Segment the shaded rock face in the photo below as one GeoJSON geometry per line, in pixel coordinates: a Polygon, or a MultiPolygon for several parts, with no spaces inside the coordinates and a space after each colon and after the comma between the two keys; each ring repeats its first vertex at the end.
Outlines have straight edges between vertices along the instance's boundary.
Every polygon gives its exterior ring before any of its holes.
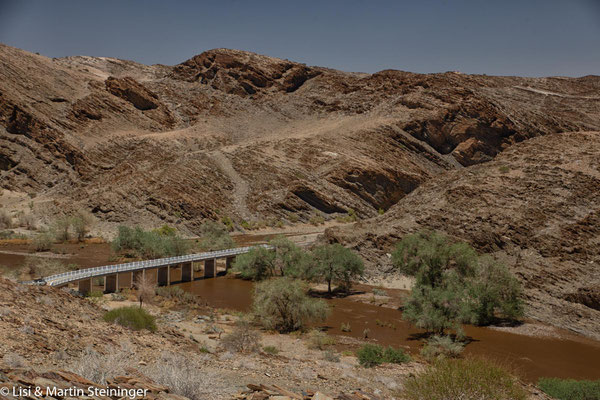
{"type": "Polygon", "coordinates": [[[387,255],[404,235],[423,230],[435,230],[459,240],[467,241],[483,253],[490,253],[507,265],[523,283],[528,316],[542,321],[596,338],[600,337],[600,188],[600,133],[591,132],[547,135],[517,144],[502,152],[492,161],[459,170],[451,170],[429,180],[401,199],[382,216],[347,227],[334,228],[327,231],[324,240],[342,243],[359,251],[368,265],[369,274],[382,277],[392,269],[387,255]]]}
{"type": "Polygon", "coordinates": [[[110,76],[105,82],[106,88],[110,93],[131,103],[136,108],[140,110],[149,110],[159,108],[158,96],[154,93],[130,77],[118,78],[110,76]]]}
{"type": "Polygon", "coordinates": [[[83,208],[97,211],[98,218],[109,223],[180,224],[181,229],[193,230],[206,218],[218,218],[217,211],[238,221],[248,214],[254,219],[288,218],[290,212],[303,222],[319,211],[333,217],[351,208],[362,218],[376,216],[379,209],[387,209],[428,180],[447,171],[490,161],[510,146],[533,137],[563,131],[600,129],[599,78],[529,78],[465,75],[457,73],[419,74],[389,70],[373,74],[348,73],[235,50],[219,49],[207,51],[175,66],[148,66],[122,60],[88,57],[49,59],[0,44],[0,185],[6,189],[44,196],[52,202],[47,215],[83,208]]]}

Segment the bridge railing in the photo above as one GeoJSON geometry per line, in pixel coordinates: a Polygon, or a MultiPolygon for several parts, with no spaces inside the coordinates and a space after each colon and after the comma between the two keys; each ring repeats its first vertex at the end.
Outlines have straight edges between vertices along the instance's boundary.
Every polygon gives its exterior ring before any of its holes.
{"type": "Polygon", "coordinates": [[[263,245],[251,246],[208,252],[180,256],[140,261],[136,261],[128,263],[109,265],[73,271],[66,272],[49,276],[35,281],[22,282],[28,284],[46,284],[51,286],[55,286],[87,278],[96,277],[117,273],[133,271],[166,266],[187,262],[192,262],[237,255],[249,252],[252,248],[261,247],[269,249],[273,247],[265,244],[263,245]]]}

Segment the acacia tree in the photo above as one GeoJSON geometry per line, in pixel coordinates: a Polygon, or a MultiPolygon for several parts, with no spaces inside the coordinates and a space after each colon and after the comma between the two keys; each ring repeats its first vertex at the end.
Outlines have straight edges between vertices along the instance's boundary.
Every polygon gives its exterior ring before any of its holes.
{"type": "Polygon", "coordinates": [[[458,333],[462,333],[460,323],[473,323],[482,324],[491,322],[497,313],[509,318],[517,318],[523,314],[522,302],[520,298],[520,284],[509,272],[506,268],[489,257],[480,257],[472,247],[463,242],[451,243],[445,236],[432,232],[422,232],[417,234],[407,236],[400,241],[392,255],[392,262],[403,274],[415,277],[415,284],[409,298],[404,306],[403,318],[428,331],[443,335],[445,330],[454,328],[458,333]]]}
{"type": "Polygon", "coordinates": [[[337,284],[339,288],[345,291],[350,289],[352,280],[364,274],[364,265],[362,259],[353,252],[337,242],[336,244],[328,244],[320,246],[314,249],[313,254],[315,261],[315,274],[317,278],[327,283],[328,287],[328,293],[332,293],[332,283],[337,284]]]}
{"type": "Polygon", "coordinates": [[[327,303],[320,299],[311,298],[306,294],[307,288],[303,282],[287,277],[268,279],[256,285],[253,303],[253,313],[257,321],[266,329],[274,329],[283,333],[301,329],[308,323],[312,321],[324,320],[330,312],[327,303]]]}
{"type": "Polygon", "coordinates": [[[94,217],[90,212],[80,211],[71,217],[71,224],[78,240],[82,241],[89,232],[95,221],[94,217]]]}

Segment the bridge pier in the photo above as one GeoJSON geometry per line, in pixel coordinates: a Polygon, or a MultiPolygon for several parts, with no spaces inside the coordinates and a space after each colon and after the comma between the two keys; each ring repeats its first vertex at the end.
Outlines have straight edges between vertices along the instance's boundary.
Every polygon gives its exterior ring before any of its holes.
{"type": "Polygon", "coordinates": [[[170,266],[165,266],[167,267],[159,267],[158,269],[158,273],[157,282],[158,286],[169,286],[170,284],[170,266]]]}
{"type": "Polygon", "coordinates": [[[226,273],[232,266],[233,262],[234,262],[236,257],[235,256],[231,256],[226,258],[226,273]]]}
{"type": "Polygon", "coordinates": [[[87,278],[78,281],[78,291],[84,295],[86,295],[90,293],[92,288],[93,283],[92,282],[92,278],[87,278]]]}
{"type": "Polygon", "coordinates": [[[193,281],[193,267],[191,262],[187,263],[185,263],[181,265],[181,280],[182,282],[186,282],[193,281]]]}
{"type": "Polygon", "coordinates": [[[204,261],[204,278],[208,278],[213,277],[216,275],[216,259],[208,259],[204,261]]]}
{"type": "Polygon", "coordinates": [[[104,292],[107,293],[113,293],[118,291],[119,285],[119,278],[118,274],[113,274],[115,275],[108,275],[104,277],[104,292]]]}

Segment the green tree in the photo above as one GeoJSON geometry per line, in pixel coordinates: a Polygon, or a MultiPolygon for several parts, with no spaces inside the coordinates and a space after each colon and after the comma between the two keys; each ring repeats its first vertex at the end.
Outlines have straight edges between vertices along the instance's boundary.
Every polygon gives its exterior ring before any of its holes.
{"type": "Polygon", "coordinates": [[[200,232],[201,239],[200,244],[201,249],[205,251],[212,251],[228,249],[234,247],[235,244],[229,233],[228,228],[219,222],[209,221],[201,225],[200,232]]]}
{"type": "Polygon", "coordinates": [[[397,246],[392,255],[392,263],[404,274],[415,277],[415,284],[409,298],[404,306],[403,317],[417,326],[431,332],[442,335],[446,329],[454,328],[457,332],[461,332],[460,323],[488,323],[498,314],[511,318],[516,318],[522,315],[523,311],[519,282],[508,271],[505,267],[486,256],[480,257],[472,247],[463,242],[451,243],[445,236],[432,232],[422,232],[417,234],[406,236],[397,246]]]}
{"type": "Polygon", "coordinates": [[[239,272],[242,278],[258,281],[275,276],[275,264],[274,266],[275,253],[262,247],[255,247],[246,253],[238,255],[235,260],[233,266],[234,270],[239,272]]]}
{"type": "Polygon", "coordinates": [[[275,256],[273,260],[273,266],[276,273],[282,276],[287,276],[304,279],[310,279],[314,274],[314,261],[310,253],[305,251],[288,239],[282,236],[277,236],[268,243],[274,248],[275,256]]]}
{"type": "Polygon", "coordinates": [[[359,276],[362,276],[364,272],[364,264],[360,257],[350,250],[344,247],[340,243],[328,244],[320,246],[314,249],[313,254],[315,261],[315,274],[317,278],[327,283],[329,294],[332,290],[332,283],[337,284],[339,288],[345,291],[350,289],[352,280],[359,276]]]}
{"type": "Polygon", "coordinates": [[[323,320],[327,317],[329,310],[327,303],[319,299],[314,299],[308,296],[306,285],[300,281],[284,277],[271,279],[258,283],[255,288],[253,303],[253,313],[257,321],[266,329],[274,329],[280,332],[288,332],[304,328],[309,322],[323,320]]]}

